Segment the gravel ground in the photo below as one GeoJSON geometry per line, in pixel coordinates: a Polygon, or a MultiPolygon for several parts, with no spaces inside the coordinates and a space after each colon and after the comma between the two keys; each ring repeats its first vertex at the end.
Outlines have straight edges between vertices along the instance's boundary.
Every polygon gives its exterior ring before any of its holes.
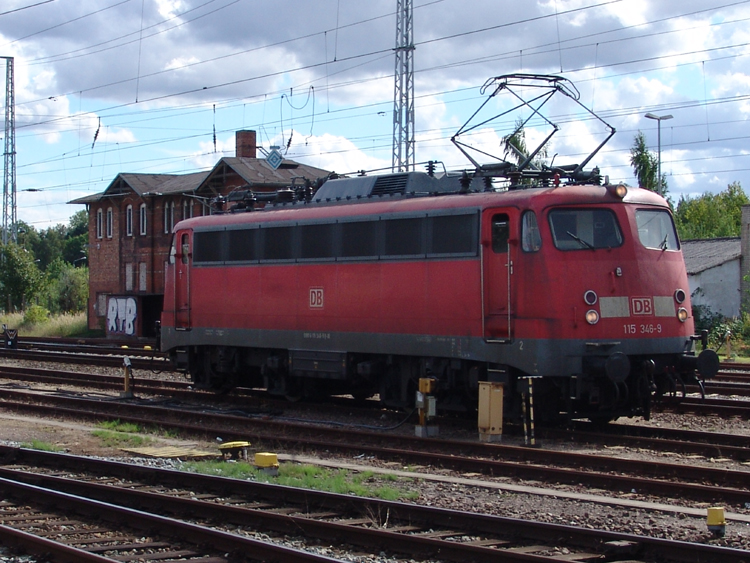
{"type": "MultiPolygon", "coordinates": [[[[523,484],[539,489],[547,487],[544,494],[518,493],[483,485],[479,475],[465,476],[432,471],[428,468],[419,468],[419,472],[429,473],[433,478],[427,479],[415,474],[413,479],[400,479],[395,485],[420,494],[415,502],[432,506],[513,517],[664,538],[670,538],[750,550],[750,525],[728,519],[725,538],[716,538],[706,529],[705,516],[699,517],[683,513],[623,506],[607,501],[607,497],[616,498],[605,491],[592,490],[584,486],[577,487],[578,493],[601,495],[601,502],[563,498],[561,492],[577,492],[571,487],[550,486],[537,482],[523,484]]],[[[127,460],[137,463],[165,463],[135,458],[121,451],[103,446],[99,439],[92,436],[90,426],[62,421],[41,420],[0,412],[0,441],[7,444],[28,444],[35,440],[54,444],[73,454],[88,455],[127,460]]],[[[617,423],[697,429],[720,432],[750,434],[750,424],[743,420],[657,414],[648,423],[640,419],[624,420],[617,423]]],[[[608,452],[603,448],[581,447],[582,452],[596,451],[601,454],[656,459],[666,458],[669,463],[704,463],[748,470],[748,466],[725,460],[705,460],[640,450],[620,449],[608,452]]],[[[351,458],[337,458],[327,453],[320,453],[326,463],[355,464],[383,469],[390,465],[356,456],[351,458]]],[[[708,504],[673,500],[670,504],[704,512],[708,504]]],[[[303,405],[290,406],[284,414],[303,418],[310,415],[303,405]]],[[[446,427],[444,437],[451,433],[471,437],[472,432],[446,427]]],[[[579,445],[546,443],[544,447],[572,449],[579,445]]],[[[190,443],[203,448],[217,449],[215,442],[190,443]]],[[[650,499],[633,495],[633,499],[665,503],[665,499],[650,499]]],[[[399,432],[413,433],[413,425],[402,426],[399,432]]],[[[727,507],[728,514],[745,507],[727,507]]],[[[372,420],[361,420],[362,425],[374,424],[372,420]]],[[[0,550],[0,561],[16,561],[16,559],[4,559],[0,550]]],[[[167,376],[184,379],[180,373],[167,376]]],[[[377,420],[384,425],[390,424],[389,420],[377,420]]],[[[401,415],[386,415],[394,419],[401,415]]]]}

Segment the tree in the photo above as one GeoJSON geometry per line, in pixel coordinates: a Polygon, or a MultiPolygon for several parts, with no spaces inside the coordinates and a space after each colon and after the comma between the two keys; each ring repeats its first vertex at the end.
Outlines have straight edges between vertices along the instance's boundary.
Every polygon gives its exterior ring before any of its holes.
{"type": "Polygon", "coordinates": [[[656,192],[666,198],[668,190],[666,180],[666,176],[662,175],[661,181],[657,183],[658,171],[658,156],[649,151],[646,142],[645,135],[640,131],[635,135],[633,147],[630,149],[631,157],[630,161],[638,181],[640,187],[656,192]]]}
{"type": "Polygon", "coordinates": [[[0,295],[3,299],[3,303],[8,303],[8,310],[12,312],[18,307],[23,307],[37,297],[42,290],[44,285],[43,277],[36,265],[32,254],[16,244],[9,243],[3,247],[0,262],[0,295]]]}
{"type": "Polygon", "coordinates": [[[706,193],[697,197],[681,197],[675,211],[675,222],[681,240],[725,237],[738,237],[741,233],[741,224],[742,206],[750,203],[739,182],[733,182],[723,191],[716,194],[706,193]]]}
{"type": "Polygon", "coordinates": [[[64,242],[63,253],[62,255],[64,260],[76,266],[83,265],[87,256],[86,250],[88,242],[88,213],[85,209],[75,213],[71,218],[64,242]]]}
{"type": "Polygon", "coordinates": [[[81,267],[77,268],[71,265],[66,263],[61,272],[54,285],[54,293],[50,293],[57,298],[57,309],[63,313],[72,313],[85,311],[88,297],[88,276],[89,272],[87,267],[81,267]]]}
{"type": "MultiPolygon", "coordinates": [[[[504,158],[514,160],[519,166],[529,157],[529,150],[526,141],[526,137],[523,118],[518,118],[515,124],[516,128],[515,133],[504,136],[502,140],[502,145],[504,149],[504,158]]],[[[545,164],[545,160],[547,157],[547,147],[545,146],[537,153],[535,157],[530,163],[531,168],[541,169],[545,164]]]]}

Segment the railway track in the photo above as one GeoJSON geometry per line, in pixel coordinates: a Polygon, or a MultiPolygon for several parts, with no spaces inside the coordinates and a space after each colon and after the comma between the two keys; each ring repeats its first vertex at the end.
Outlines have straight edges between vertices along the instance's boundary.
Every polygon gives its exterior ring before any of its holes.
{"type": "MultiPolygon", "coordinates": [[[[288,547],[241,536],[113,503],[97,500],[94,495],[84,496],[66,493],[57,488],[28,484],[19,480],[0,478],[0,490],[4,497],[0,505],[0,541],[5,545],[38,555],[47,560],[77,562],[150,561],[194,561],[202,563],[226,563],[237,560],[253,560],[257,561],[280,560],[298,563],[332,563],[334,559],[288,547]]],[[[126,490],[120,489],[120,495],[127,495],[126,490]]],[[[12,477],[22,477],[17,471],[12,477]]]]}
{"type": "MultiPolygon", "coordinates": [[[[116,341],[105,339],[54,339],[29,338],[20,340],[17,349],[0,347],[0,357],[39,362],[53,362],[106,367],[122,367],[126,356],[134,369],[158,372],[172,369],[164,354],[155,349],[156,342],[151,340],[139,341],[116,341]]],[[[709,415],[750,417],[750,400],[710,398],[700,399],[700,387],[689,385],[684,390],[688,395],[683,397],[681,388],[675,395],[664,397],[660,403],[653,406],[655,410],[709,415]]],[[[706,382],[705,387],[706,394],[723,396],[750,397],[750,364],[724,363],[716,378],[706,382]]]]}
{"type": "Polygon", "coordinates": [[[220,436],[227,440],[247,440],[273,449],[296,448],[372,456],[378,459],[492,476],[502,476],[523,481],[533,480],[577,486],[581,483],[630,497],[633,492],[654,497],[725,503],[738,508],[750,502],[750,473],[745,471],[643,460],[496,444],[485,444],[472,441],[425,439],[346,428],[330,427],[270,419],[267,414],[238,416],[236,407],[232,407],[234,414],[211,412],[191,406],[187,409],[112,400],[92,400],[77,397],[34,393],[4,389],[0,393],[5,409],[29,411],[46,416],[60,416],[130,422],[145,428],[161,428],[201,436],[220,436]]]}
{"type": "MultiPolygon", "coordinates": [[[[594,429],[590,423],[578,422],[567,430],[558,430],[551,428],[539,428],[539,435],[546,438],[611,446],[643,447],[658,451],[666,451],[709,458],[728,458],[739,461],[750,461],[750,436],[745,436],[688,430],[634,426],[613,424],[607,427],[594,429]]],[[[266,395],[250,389],[236,389],[230,394],[218,394],[193,390],[190,383],[153,378],[138,377],[132,384],[132,389],[138,393],[223,405],[229,403],[256,407],[255,412],[280,413],[289,406],[284,400],[272,400],[266,395]]],[[[123,390],[123,377],[42,369],[0,366],[0,378],[54,385],[70,385],[109,391],[123,390]]],[[[349,413],[352,409],[350,401],[340,401],[349,413]]],[[[313,413],[320,409],[320,405],[311,405],[309,409],[313,413]]],[[[339,407],[339,404],[322,406],[325,410],[339,407]]],[[[373,409],[361,408],[360,412],[365,415],[373,409]]],[[[443,423],[458,423],[454,419],[443,423]]],[[[468,425],[474,425],[473,419],[468,425]]]]}
{"type": "MultiPolygon", "coordinates": [[[[237,555],[237,544],[247,535],[270,534],[273,545],[292,535],[312,546],[345,544],[378,556],[385,550],[389,557],[436,558],[442,561],[505,561],[512,562],[626,560],[631,563],[643,561],[721,563],[747,561],[747,552],[740,550],[524,520],[285,487],[245,480],[241,481],[93,459],[13,448],[0,448],[0,490],[6,492],[6,483],[22,482],[35,500],[37,491],[59,491],[63,498],[85,499],[108,506],[139,507],[136,518],[148,511],[151,519],[168,518],[169,526],[158,530],[173,530],[182,519],[198,519],[191,529],[200,529],[199,539],[207,545],[217,545],[213,533],[226,542],[220,548],[237,555]],[[235,545],[226,541],[226,530],[231,528],[237,539],[235,545]]],[[[329,561],[323,558],[300,559],[298,550],[288,554],[272,553],[283,561],[329,561]]],[[[269,547],[258,558],[270,558],[269,547]]],[[[170,544],[159,549],[177,549],[170,544]]]]}

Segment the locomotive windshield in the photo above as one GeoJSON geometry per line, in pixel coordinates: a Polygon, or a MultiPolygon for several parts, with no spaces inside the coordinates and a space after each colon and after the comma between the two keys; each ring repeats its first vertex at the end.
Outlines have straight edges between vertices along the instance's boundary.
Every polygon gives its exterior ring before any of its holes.
{"type": "Polygon", "coordinates": [[[614,213],[609,209],[569,209],[555,209],[549,212],[549,222],[555,247],[561,250],[592,250],[619,247],[623,242],[623,237],[614,213]]]}
{"type": "Polygon", "coordinates": [[[648,248],[662,250],[680,250],[679,242],[671,215],[665,210],[650,210],[640,209],[635,211],[635,216],[638,229],[639,238],[642,244],[648,248]]]}

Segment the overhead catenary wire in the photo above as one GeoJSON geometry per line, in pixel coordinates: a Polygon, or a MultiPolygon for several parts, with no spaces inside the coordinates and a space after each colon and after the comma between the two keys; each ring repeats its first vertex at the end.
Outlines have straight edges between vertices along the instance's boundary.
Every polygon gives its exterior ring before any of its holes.
{"type": "MultiPolygon", "coordinates": [[[[172,108],[173,111],[178,112],[184,107],[195,107],[193,103],[189,104],[185,104],[177,105],[172,108]]],[[[529,57],[537,54],[533,52],[535,48],[530,48],[524,47],[524,53],[530,53],[529,57]]],[[[741,45],[732,45],[721,48],[727,49],[738,48],[743,46],[741,45]]],[[[582,38],[578,37],[571,39],[567,39],[560,43],[565,43],[569,41],[579,40],[582,38]]],[[[642,59],[634,62],[641,63],[645,62],[654,60],[652,59],[642,59]]],[[[580,72],[586,70],[583,68],[575,69],[568,72],[580,72]]],[[[732,5],[737,5],[745,3],[743,2],[735,2],[730,4],[725,4],[725,6],[732,5]]],[[[363,82],[355,81],[349,81],[348,84],[360,84],[363,82]]],[[[464,61],[463,63],[459,62],[455,64],[459,64],[457,65],[464,64],[471,64],[471,61],[464,61]]],[[[342,111],[351,111],[355,109],[360,109],[358,108],[347,108],[342,111]]],[[[600,69],[607,68],[607,65],[601,65],[603,66],[596,65],[600,69]]],[[[217,99],[217,103],[222,103],[223,101],[220,96],[217,99]]],[[[618,64],[632,64],[633,61],[628,61],[623,63],[618,64]]],[[[445,94],[444,92],[438,92],[432,94],[440,95],[445,94]]],[[[567,48],[579,48],[579,46],[574,45],[567,48]]],[[[692,54],[704,52],[705,51],[693,51],[692,54]]],[[[215,88],[219,88],[224,84],[212,86],[215,88]]],[[[625,39],[614,39],[612,41],[622,41],[625,39]]],[[[128,123],[128,120],[123,120],[123,124],[128,123]]],[[[114,109],[111,113],[115,113],[118,109],[114,109]]],[[[426,69],[422,72],[429,72],[429,69],[426,69]]],[[[657,60],[661,60],[664,58],[654,58],[657,60]]],[[[148,163],[150,159],[142,162],[148,163]]],[[[600,3],[599,5],[608,4],[606,3],[600,3]]],[[[299,88],[299,86],[295,85],[294,88],[299,88]]],[[[675,57],[679,56],[681,54],[676,54],[675,57]]],[[[334,87],[341,87],[343,86],[338,86],[334,85],[334,87]]],[[[326,87],[326,92],[330,91],[326,87]]],[[[243,99],[242,104],[246,103],[243,99]]],[[[625,75],[629,73],[624,73],[621,75],[625,75]]],[[[603,76],[603,78],[608,78],[607,76],[603,76]]],[[[314,111],[312,117],[314,120],[314,111]]],[[[708,127],[708,118],[706,124],[708,127]]],[[[268,93],[263,94],[268,96],[268,93]]],[[[123,107],[124,110],[128,108],[123,107]]],[[[696,64],[694,63],[687,63],[690,64],[696,64]]],[[[475,33],[473,30],[471,33],[475,33]]],[[[638,70],[633,72],[639,72],[638,70]]],[[[728,103],[733,103],[731,102],[725,102],[728,103]]],[[[652,21],[648,23],[653,23],[652,21]]],[[[674,31],[679,31],[678,29],[674,31]]],[[[705,101],[708,103],[708,100],[705,101]]],[[[596,83],[594,80],[594,84],[596,83]]],[[[79,92],[79,96],[81,95],[79,92]]],[[[516,54],[517,57],[517,51],[516,54]]],[[[706,98],[706,96],[703,97],[706,98]]],[[[125,112],[122,113],[125,114],[125,112]]],[[[594,43],[597,44],[599,43],[594,43]]],[[[644,71],[639,71],[642,72],[644,71]]],[[[708,106],[703,106],[706,107],[708,106]]],[[[185,137],[180,137],[183,138],[185,137]]],[[[107,145],[102,145],[105,146],[107,145]]]]}

